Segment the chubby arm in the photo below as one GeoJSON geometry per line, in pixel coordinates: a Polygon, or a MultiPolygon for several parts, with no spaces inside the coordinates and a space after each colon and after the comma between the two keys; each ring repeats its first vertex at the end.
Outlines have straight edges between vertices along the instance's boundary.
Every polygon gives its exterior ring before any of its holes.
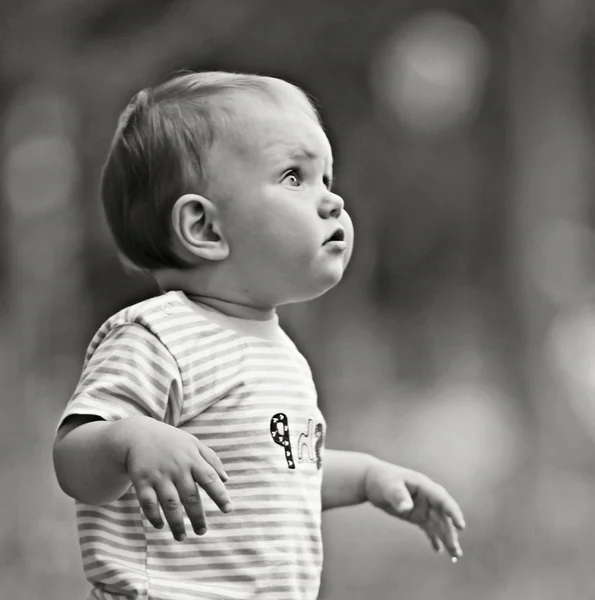
{"type": "Polygon", "coordinates": [[[104,504],[115,500],[122,496],[132,482],[125,466],[126,458],[125,432],[128,419],[112,422],[108,422],[98,417],[78,415],[73,415],[66,420],[59,430],[54,444],[53,457],[56,476],[61,489],[68,495],[86,504],[104,504]]]}
{"type": "Polygon", "coordinates": [[[65,423],[59,431],[54,448],[54,461],[57,478],[63,490],[69,495],[87,504],[103,504],[119,498],[132,483],[135,489],[140,505],[148,520],[158,529],[164,526],[161,509],[175,538],[181,542],[186,536],[183,513],[187,514],[195,532],[200,535],[206,532],[205,517],[197,485],[204,489],[223,513],[232,509],[228,492],[223,482],[228,478],[221,462],[214,451],[186,432],[146,416],[132,416],[113,422],[82,419],[84,423],[65,423]]]}
{"type": "Polygon", "coordinates": [[[365,488],[366,473],[375,460],[372,456],[363,453],[326,449],[324,455],[324,464],[322,490],[322,509],[326,510],[339,507],[356,505],[368,501],[365,488]]]}
{"type": "Polygon", "coordinates": [[[216,453],[189,433],[165,422],[168,411],[179,393],[179,371],[175,360],[159,340],[141,325],[134,323],[112,329],[100,343],[88,361],[74,395],[68,405],[54,444],[54,463],[57,479],[64,492],[85,504],[103,504],[119,499],[132,484],[142,510],[150,523],[159,528],[164,526],[164,517],[177,540],[185,538],[184,512],[186,513],[196,533],[207,531],[199,487],[206,492],[223,512],[231,510],[228,492],[223,482],[228,479],[216,453]]]}
{"type": "Polygon", "coordinates": [[[344,506],[349,506],[369,502],[390,515],[419,526],[425,533],[435,551],[439,553],[444,545],[455,562],[462,554],[458,538],[458,530],[464,529],[465,524],[461,508],[444,488],[421,473],[383,461],[367,454],[345,451],[325,450],[322,490],[322,506],[323,510],[344,506]]]}

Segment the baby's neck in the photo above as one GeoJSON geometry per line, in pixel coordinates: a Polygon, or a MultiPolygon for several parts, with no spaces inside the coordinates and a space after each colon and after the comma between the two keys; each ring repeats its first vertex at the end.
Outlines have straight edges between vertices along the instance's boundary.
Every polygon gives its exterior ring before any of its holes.
{"type": "Polygon", "coordinates": [[[193,293],[185,290],[182,290],[190,300],[228,316],[237,318],[262,321],[273,319],[276,313],[275,308],[264,308],[222,299],[193,293]]]}
{"type": "Polygon", "coordinates": [[[264,321],[274,318],[276,313],[276,307],[264,304],[237,290],[215,271],[204,269],[200,272],[181,272],[177,270],[163,270],[153,274],[162,291],[183,291],[190,300],[228,316],[237,318],[264,321]]]}

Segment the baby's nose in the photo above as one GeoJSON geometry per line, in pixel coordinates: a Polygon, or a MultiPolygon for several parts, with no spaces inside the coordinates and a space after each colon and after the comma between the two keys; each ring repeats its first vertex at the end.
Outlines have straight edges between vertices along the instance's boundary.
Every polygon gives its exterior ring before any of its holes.
{"type": "Polygon", "coordinates": [[[330,217],[337,218],[341,215],[344,207],[344,202],[341,196],[332,192],[328,191],[325,195],[321,204],[321,211],[322,215],[326,218],[330,217]]]}

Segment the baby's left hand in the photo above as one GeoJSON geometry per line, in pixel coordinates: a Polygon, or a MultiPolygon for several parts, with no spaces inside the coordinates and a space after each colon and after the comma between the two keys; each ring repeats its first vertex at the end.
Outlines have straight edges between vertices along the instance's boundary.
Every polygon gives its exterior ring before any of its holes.
{"type": "Polygon", "coordinates": [[[365,491],[369,501],[389,514],[419,526],[426,534],[435,552],[442,552],[442,545],[447,549],[454,562],[463,555],[458,538],[458,531],[466,528],[462,512],[457,503],[444,488],[421,473],[376,459],[366,472],[365,491]]]}

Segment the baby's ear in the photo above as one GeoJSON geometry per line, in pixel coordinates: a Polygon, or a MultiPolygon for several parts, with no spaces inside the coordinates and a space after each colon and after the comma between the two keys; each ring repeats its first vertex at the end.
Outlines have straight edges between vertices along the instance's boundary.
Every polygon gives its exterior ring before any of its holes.
{"type": "Polygon", "coordinates": [[[172,226],[176,245],[180,246],[185,255],[189,253],[194,257],[214,261],[224,260],[229,254],[229,246],[221,231],[218,212],[216,207],[211,201],[204,197],[196,194],[185,194],[176,201],[172,210],[172,226]]]}

